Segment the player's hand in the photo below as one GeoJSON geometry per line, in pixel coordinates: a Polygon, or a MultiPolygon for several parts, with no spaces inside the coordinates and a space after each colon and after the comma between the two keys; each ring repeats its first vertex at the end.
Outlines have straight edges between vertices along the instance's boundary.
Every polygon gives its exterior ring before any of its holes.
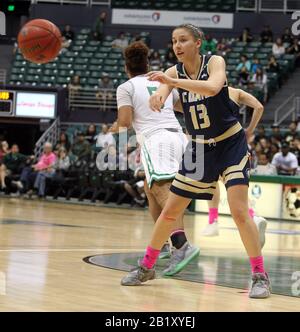
{"type": "Polygon", "coordinates": [[[165,72],[159,71],[152,71],[148,73],[147,74],[148,80],[151,81],[157,81],[162,84],[168,84],[166,85],[174,86],[175,82],[175,80],[164,73],[165,72]]]}
{"type": "Polygon", "coordinates": [[[151,110],[155,112],[160,112],[162,107],[163,107],[164,103],[162,99],[162,96],[158,94],[155,93],[150,96],[149,102],[151,110]]]}

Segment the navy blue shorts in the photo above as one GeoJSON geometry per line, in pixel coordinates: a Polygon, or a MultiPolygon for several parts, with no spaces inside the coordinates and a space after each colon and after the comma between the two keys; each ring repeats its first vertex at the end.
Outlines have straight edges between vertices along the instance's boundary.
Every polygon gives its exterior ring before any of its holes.
{"type": "Polygon", "coordinates": [[[234,135],[222,141],[217,142],[215,146],[202,143],[200,149],[197,142],[190,141],[183,156],[180,169],[175,178],[170,189],[174,193],[180,196],[194,199],[211,200],[214,194],[219,177],[221,177],[227,189],[231,186],[238,185],[249,185],[250,169],[250,155],[248,151],[248,147],[244,129],[234,135]],[[194,170],[191,166],[190,159],[194,164],[194,170]]]}

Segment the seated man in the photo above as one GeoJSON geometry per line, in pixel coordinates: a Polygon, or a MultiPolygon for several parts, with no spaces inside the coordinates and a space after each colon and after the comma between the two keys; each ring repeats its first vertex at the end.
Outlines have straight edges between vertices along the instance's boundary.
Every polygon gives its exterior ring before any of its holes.
{"type": "Polygon", "coordinates": [[[289,145],[287,143],[283,143],[282,145],[281,152],[276,153],[273,158],[272,163],[277,169],[278,174],[281,175],[295,175],[296,171],[298,167],[298,161],[296,155],[291,152],[290,151],[289,145]]]}
{"type": "Polygon", "coordinates": [[[17,144],[13,144],[9,153],[5,155],[3,159],[3,163],[0,167],[0,172],[1,184],[4,189],[6,187],[5,180],[7,176],[12,175],[16,175],[21,173],[22,169],[25,165],[25,164],[28,159],[32,159],[35,157],[31,156],[29,157],[24,155],[19,152],[19,148],[17,144]]]}
{"type": "Polygon", "coordinates": [[[85,139],[85,134],[82,132],[78,132],[77,136],[77,140],[72,146],[71,151],[74,156],[77,157],[77,160],[82,160],[89,161],[91,154],[91,146],[89,142],[85,139]]]}

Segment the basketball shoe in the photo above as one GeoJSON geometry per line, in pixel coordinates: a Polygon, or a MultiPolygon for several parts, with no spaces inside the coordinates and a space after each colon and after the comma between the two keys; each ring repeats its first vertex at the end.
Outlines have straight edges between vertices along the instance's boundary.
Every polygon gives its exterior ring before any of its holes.
{"type": "Polygon", "coordinates": [[[200,249],[196,247],[191,245],[187,242],[179,249],[173,248],[172,249],[171,258],[167,268],[163,271],[163,275],[166,276],[172,276],[178,273],[195,258],[199,256],[200,250],[200,249]]]}
{"type": "Polygon", "coordinates": [[[122,278],[121,283],[122,286],[138,286],[147,281],[155,279],[155,270],[154,268],[150,269],[148,269],[141,264],[141,260],[140,262],[139,260],[138,267],[133,270],[126,275],[126,276],[122,278]]]}
{"type": "Polygon", "coordinates": [[[165,243],[161,250],[160,254],[159,255],[159,259],[166,259],[171,257],[171,250],[170,245],[169,243],[165,243]]]}
{"type": "Polygon", "coordinates": [[[252,281],[251,288],[249,294],[249,298],[254,298],[261,299],[270,297],[271,289],[270,281],[268,275],[265,273],[254,273],[252,276],[252,281]]]}
{"type": "Polygon", "coordinates": [[[207,224],[203,231],[202,232],[202,236],[212,237],[220,235],[219,234],[218,224],[217,220],[213,220],[215,221],[211,224],[207,224]]]}
{"type": "Polygon", "coordinates": [[[259,232],[259,236],[261,247],[262,248],[264,247],[265,241],[265,235],[267,224],[267,220],[265,218],[257,216],[254,216],[253,219],[257,227],[259,232]]]}

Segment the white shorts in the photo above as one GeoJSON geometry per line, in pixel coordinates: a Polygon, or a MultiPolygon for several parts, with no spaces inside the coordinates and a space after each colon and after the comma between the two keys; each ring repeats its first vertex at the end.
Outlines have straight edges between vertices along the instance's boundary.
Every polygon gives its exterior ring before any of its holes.
{"type": "Polygon", "coordinates": [[[145,139],[142,145],[141,154],[143,164],[148,185],[149,185],[150,189],[154,181],[170,180],[174,178],[178,171],[188,140],[185,134],[181,132],[173,132],[163,129],[154,133],[148,138],[145,139]]]}

